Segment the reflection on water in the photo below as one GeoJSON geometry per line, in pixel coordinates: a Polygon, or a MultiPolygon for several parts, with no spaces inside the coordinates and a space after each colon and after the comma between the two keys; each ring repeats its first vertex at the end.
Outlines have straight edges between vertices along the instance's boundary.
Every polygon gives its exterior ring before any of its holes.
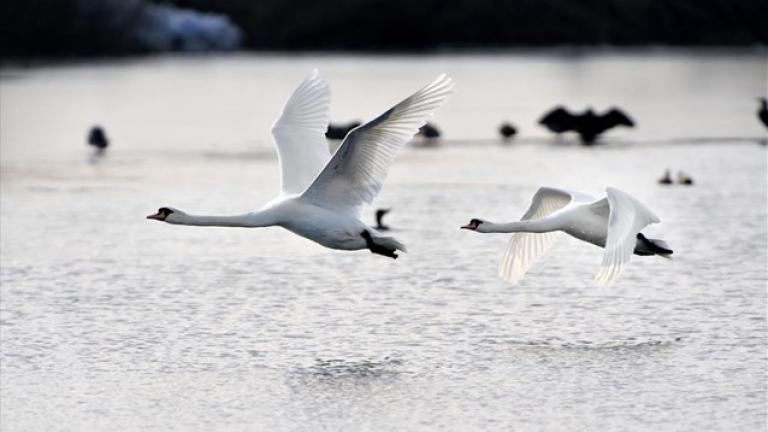
{"type": "Polygon", "coordinates": [[[375,379],[390,378],[398,377],[399,373],[398,369],[402,365],[402,361],[385,357],[382,361],[370,360],[360,360],[356,361],[343,359],[330,359],[328,360],[316,359],[314,365],[307,367],[299,368],[294,371],[293,376],[305,385],[311,386],[323,383],[334,383],[351,380],[357,382],[362,382],[375,379]]]}
{"type": "Polygon", "coordinates": [[[763,430],[765,426],[766,238],[766,156],[751,97],[765,84],[763,59],[746,56],[602,56],[578,59],[523,55],[506,57],[364,58],[350,57],[159,59],[93,67],[66,67],[14,72],[15,79],[2,78],[2,180],[0,194],[0,430],[510,430],[691,430],[763,430]],[[444,69],[456,77],[457,94],[435,120],[445,131],[443,146],[406,149],[397,160],[376,206],[394,208],[387,221],[410,250],[395,262],[368,254],[330,251],[279,229],[205,229],[148,223],[143,217],[163,204],[208,213],[238,213],[259,207],[278,191],[277,163],[268,145],[268,128],[290,88],[315,64],[326,71],[334,89],[333,115],[341,119],[369,115],[444,69]],[[558,243],[518,286],[509,287],[494,277],[507,235],[476,235],[457,229],[471,217],[507,220],[519,218],[539,185],[552,185],[599,194],[606,185],[628,190],[662,218],[647,234],[664,238],[676,249],[673,261],[635,256],[618,283],[608,291],[591,285],[603,251],[570,238],[558,243]],[[607,145],[588,149],[555,141],[533,127],[536,115],[555,102],[628,104],[640,125],[638,130],[606,135],[607,145]],[[115,144],[98,164],[88,164],[83,132],[96,120],[104,124],[115,144]],[[521,138],[503,146],[492,136],[503,112],[522,125],[521,138]],[[655,181],[667,168],[692,174],[694,187],[661,187],[655,181]],[[358,98],[375,81],[387,90],[358,98]],[[615,80],[616,69],[644,80],[615,80]],[[697,115],[682,115],[694,105],[697,115]]]}

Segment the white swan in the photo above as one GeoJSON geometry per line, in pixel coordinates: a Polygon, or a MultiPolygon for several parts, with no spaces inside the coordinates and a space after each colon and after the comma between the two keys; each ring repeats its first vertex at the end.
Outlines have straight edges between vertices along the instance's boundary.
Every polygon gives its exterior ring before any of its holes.
{"type": "Polygon", "coordinates": [[[370,249],[374,253],[397,259],[396,250],[405,251],[405,247],[392,237],[385,237],[359,219],[360,207],[365,203],[370,203],[380,190],[395,155],[445,100],[453,88],[451,79],[443,75],[376,118],[354,129],[348,134],[332,157],[325,136],[329,120],[330,88],[316,70],[301,83],[288,100],[271,130],[277,150],[281,171],[281,194],[258,211],[236,216],[195,216],[171,207],[161,207],[157,213],[146,217],[172,224],[202,226],[247,227],[279,226],[331,249],[350,250],[370,249]]]}
{"type": "Polygon", "coordinates": [[[625,192],[610,187],[606,189],[607,197],[598,200],[586,194],[542,186],[536,193],[529,208],[519,222],[499,224],[473,218],[469,224],[461,227],[483,233],[514,233],[499,267],[499,277],[513,284],[517,283],[534,263],[549,250],[560,230],[576,238],[605,248],[602,266],[596,277],[597,284],[607,287],[617,279],[633,253],[639,255],[659,255],[666,258],[673,253],[664,241],[647,238],[639,232],[648,225],[661,221],[647,207],[625,192]]]}

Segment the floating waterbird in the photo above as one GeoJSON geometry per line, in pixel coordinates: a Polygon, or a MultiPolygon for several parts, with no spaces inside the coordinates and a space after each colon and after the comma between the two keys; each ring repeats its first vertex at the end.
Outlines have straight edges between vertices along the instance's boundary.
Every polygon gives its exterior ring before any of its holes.
{"type": "Polygon", "coordinates": [[[671,170],[667,169],[662,177],[658,179],[658,183],[664,185],[668,185],[673,184],[673,180],[671,174],[671,170]]]}
{"type": "Polygon", "coordinates": [[[103,153],[109,145],[109,141],[103,128],[99,126],[93,126],[90,130],[87,139],[87,143],[92,146],[96,148],[97,153],[103,153]]]}
{"type": "Polygon", "coordinates": [[[512,138],[517,132],[517,130],[512,124],[508,122],[505,122],[499,127],[498,131],[504,140],[508,140],[512,138]]]}
{"type": "Polygon", "coordinates": [[[472,219],[467,225],[460,227],[483,233],[513,233],[499,268],[499,277],[512,284],[517,283],[534,263],[549,250],[560,230],[580,240],[605,248],[602,266],[595,279],[599,285],[608,286],[618,278],[633,253],[637,255],[657,255],[668,257],[674,252],[661,240],[646,238],[640,231],[648,225],[660,222],[659,218],[640,202],[625,192],[610,187],[606,189],[607,197],[599,200],[585,194],[542,186],[536,193],[529,208],[519,222],[497,224],[480,219],[472,219]]]}
{"type": "Polygon", "coordinates": [[[416,132],[429,116],[443,104],[453,87],[451,79],[443,75],[382,114],[350,132],[333,155],[330,155],[324,133],[327,129],[330,100],[330,87],[315,69],[298,87],[285,105],[271,132],[278,152],[281,176],[281,194],[257,211],[235,216],[195,216],[171,207],[164,207],[146,218],[181,225],[235,227],[258,227],[279,226],[331,249],[350,250],[368,249],[373,253],[397,259],[396,251],[405,251],[405,246],[394,238],[382,236],[378,231],[362,222],[359,217],[360,207],[365,203],[370,203],[379,192],[395,155],[416,132]]]}
{"type": "Polygon", "coordinates": [[[681,171],[679,171],[677,175],[677,184],[684,185],[693,185],[694,183],[693,178],[681,171]]]}
{"type": "Polygon", "coordinates": [[[417,135],[429,139],[433,139],[438,138],[442,135],[440,131],[433,123],[428,122],[419,128],[417,135]]]}
{"type": "Polygon", "coordinates": [[[389,226],[383,224],[383,217],[392,210],[390,209],[377,209],[375,213],[376,224],[375,228],[379,231],[385,231],[390,229],[389,226]]]}
{"type": "Polygon", "coordinates": [[[347,124],[337,124],[329,123],[327,130],[325,132],[325,136],[327,139],[340,140],[344,139],[349,132],[353,129],[361,125],[361,122],[357,121],[354,121],[347,124]]]}
{"type": "Polygon", "coordinates": [[[757,115],[761,122],[768,128],[768,102],[765,97],[761,97],[757,99],[760,103],[760,107],[758,110],[757,115]]]}
{"type": "Polygon", "coordinates": [[[616,108],[612,108],[603,114],[598,115],[589,107],[585,112],[578,114],[574,114],[570,112],[563,107],[559,106],[544,115],[539,121],[539,123],[554,133],[558,134],[570,131],[578,133],[583,143],[588,145],[594,143],[600,134],[614,127],[619,126],[634,127],[635,123],[623,112],[616,108]]]}

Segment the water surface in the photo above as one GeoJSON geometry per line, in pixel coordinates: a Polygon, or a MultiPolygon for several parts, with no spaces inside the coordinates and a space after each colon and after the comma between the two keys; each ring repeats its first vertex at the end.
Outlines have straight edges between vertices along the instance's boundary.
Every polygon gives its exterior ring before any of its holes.
{"type": "Polygon", "coordinates": [[[765,57],[749,55],[659,53],[586,56],[516,55],[410,57],[264,56],[183,59],[169,58],[3,71],[0,83],[2,172],[0,242],[0,427],[3,431],[48,430],[402,431],[407,430],[683,430],[762,431],[766,425],[766,170],[765,129],[756,121],[754,97],[765,91],[765,57]],[[319,67],[333,87],[332,117],[340,121],[371,117],[445,70],[457,80],[456,94],[434,119],[449,139],[440,147],[406,149],[397,160],[376,206],[394,208],[387,221],[410,251],[396,261],[362,252],[333,252],[277,228],[257,230],[168,226],[143,219],[163,204],[201,213],[237,213],[255,209],[274,195],[280,181],[267,130],[293,86],[313,67],[319,67]],[[481,235],[457,229],[474,216],[499,221],[519,218],[539,185],[562,186],[599,195],[605,186],[621,187],[649,205],[664,221],[645,232],[668,241],[675,251],[674,260],[635,257],[615,287],[600,290],[591,283],[601,261],[601,249],[564,237],[518,286],[510,287],[494,276],[508,235],[481,235]],[[585,148],[549,138],[534,120],[555,103],[623,107],[637,119],[638,129],[611,132],[602,147],[585,148]],[[106,158],[90,164],[84,142],[88,126],[103,123],[114,143],[106,158]],[[693,175],[695,187],[661,187],[654,181],[667,167],[693,175]],[[518,125],[522,137],[506,147],[495,139],[495,128],[505,117],[518,125]]]}

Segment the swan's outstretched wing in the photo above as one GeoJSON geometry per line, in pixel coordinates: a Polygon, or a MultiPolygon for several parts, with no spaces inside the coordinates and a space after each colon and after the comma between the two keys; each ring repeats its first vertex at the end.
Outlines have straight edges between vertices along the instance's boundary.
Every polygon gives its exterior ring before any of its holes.
{"type": "Polygon", "coordinates": [[[330,158],[330,153],[325,136],[329,121],[330,89],[329,85],[319,74],[317,70],[313,71],[296,89],[283,107],[281,114],[274,124],[271,131],[278,152],[281,174],[281,190],[283,194],[303,192],[317,176],[330,158]]]}
{"type": "MultiPolygon", "coordinates": [[[[535,262],[549,250],[560,233],[554,232],[547,233],[513,233],[499,267],[499,277],[511,284],[517,283],[535,262]]],[[[590,202],[595,200],[588,195],[555,188],[541,187],[534,196],[529,208],[523,216],[521,220],[534,220],[544,218],[574,202],[590,202]]]]}
{"type": "Polygon", "coordinates": [[[434,81],[376,118],[350,131],[329,162],[308,189],[304,192],[303,197],[317,205],[336,210],[357,212],[363,203],[370,203],[380,190],[385,179],[391,163],[399,149],[414,135],[427,119],[444,101],[450,93],[453,86],[451,79],[443,74],[434,81]]]}
{"type": "Polygon", "coordinates": [[[607,235],[603,260],[601,268],[596,277],[597,284],[606,287],[611,285],[619,276],[632,255],[636,245],[636,236],[647,225],[660,222],[659,218],[644,205],[625,192],[612,188],[607,188],[607,198],[610,208],[607,235]]]}

